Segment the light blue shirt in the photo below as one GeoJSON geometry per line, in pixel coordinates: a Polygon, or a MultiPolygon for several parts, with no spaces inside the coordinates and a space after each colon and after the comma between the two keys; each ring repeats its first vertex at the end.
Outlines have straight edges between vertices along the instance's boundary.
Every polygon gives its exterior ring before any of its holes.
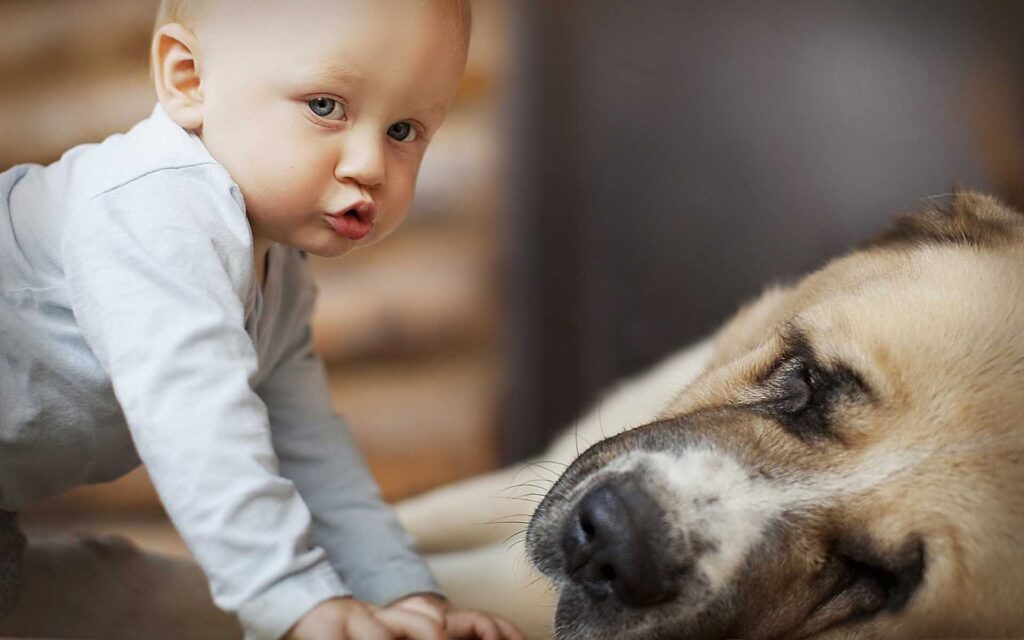
{"type": "Polygon", "coordinates": [[[0,509],[15,511],[25,503],[81,484],[115,479],[144,461],[166,510],[209,579],[216,604],[238,614],[250,638],[277,638],[320,600],[351,593],[370,602],[386,603],[413,592],[438,591],[433,579],[366,470],[343,422],[333,411],[322,364],[311,350],[310,319],[316,293],[304,252],[273,244],[262,291],[254,277],[251,234],[239,188],[197,137],[177,126],[158,105],[150,117],[125,134],[72,149],[51,166],[20,165],[0,174],[0,509]]]}

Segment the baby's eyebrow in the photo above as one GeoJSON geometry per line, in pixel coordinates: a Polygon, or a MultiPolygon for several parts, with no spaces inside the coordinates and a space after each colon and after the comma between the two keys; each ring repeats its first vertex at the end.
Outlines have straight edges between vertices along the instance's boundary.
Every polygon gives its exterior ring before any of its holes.
{"type": "Polygon", "coordinates": [[[432,116],[436,114],[442,114],[446,111],[445,104],[438,102],[433,103],[429,104],[423,106],[423,109],[432,116]]]}
{"type": "Polygon", "coordinates": [[[364,76],[354,71],[350,68],[339,64],[326,63],[318,66],[315,70],[311,70],[308,75],[316,82],[321,82],[342,81],[348,84],[353,84],[357,85],[364,82],[364,76]]]}

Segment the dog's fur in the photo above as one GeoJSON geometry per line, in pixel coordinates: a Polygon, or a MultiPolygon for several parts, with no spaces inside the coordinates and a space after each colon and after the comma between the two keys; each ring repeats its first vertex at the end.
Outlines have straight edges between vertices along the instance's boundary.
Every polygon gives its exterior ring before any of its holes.
{"type": "Polygon", "coordinates": [[[1024,217],[989,196],[959,192],[948,207],[903,218],[887,235],[786,288],[774,288],[745,308],[710,341],[686,350],[653,371],[619,388],[524,471],[506,470],[429,494],[400,506],[403,519],[431,555],[434,568],[456,603],[503,612],[536,637],[550,636],[553,618],[560,639],[839,638],[1003,637],[1024,635],[1024,217]],[[661,515],[641,534],[657,551],[658,573],[667,581],[669,597],[649,606],[629,606],[609,584],[599,588],[567,573],[564,544],[567,527],[578,526],[580,500],[588,491],[611,482],[630,482],[661,515]],[[517,542],[529,519],[525,550],[547,579],[538,580],[517,542]]]}

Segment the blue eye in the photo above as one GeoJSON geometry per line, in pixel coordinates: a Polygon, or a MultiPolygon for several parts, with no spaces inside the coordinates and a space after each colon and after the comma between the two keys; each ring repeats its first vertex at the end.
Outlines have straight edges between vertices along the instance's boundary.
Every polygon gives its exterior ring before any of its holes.
{"type": "Polygon", "coordinates": [[[417,135],[416,129],[409,123],[404,121],[393,124],[388,128],[387,135],[392,138],[404,142],[410,142],[416,139],[417,135]]]}
{"type": "Polygon", "coordinates": [[[334,120],[341,120],[345,118],[345,110],[343,106],[339,101],[332,98],[324,97],[317,97],[306,101],[311,111],[322,118],[334,120]]]}

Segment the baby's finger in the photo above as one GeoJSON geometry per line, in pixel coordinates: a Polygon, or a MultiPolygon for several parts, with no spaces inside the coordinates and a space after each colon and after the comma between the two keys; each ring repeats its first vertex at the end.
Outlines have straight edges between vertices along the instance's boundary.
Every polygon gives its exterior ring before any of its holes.
{"type": "Polygon", "coordinates": [[[432,602],[426,596],[413,596],[392,605],[390,608],[400,609],[420,614],[432,619],[440,625],[444,625],[444,611],[445,603],[439,597],[436,602],[432,602]]]}
{"type": "Polygon", "coordinates": [[[400,609],[392,608],[385,608],[374,613],[377,619],[389,629],[396,637],[411,640],[449,640],[443,628],[435,621],[423,615],[400,609]]]}
{"type": "Polygon", "coordinates": [[[447,632],[454,638],[459,639],[500,640],[501,636],[499,628],[495,622],[484,613],[473,611],[459,611],[448,614],[447,632]]]}
{"type": "Polygon", "coordinates": [[[395,640],[396,636],[390,629],[372,616],[368,615],[352,616],[345,624],[348,640],[395,640]]]}
{"type": "Polygon", "coordinates": [[[522,632],[510,622],[507,620],[498,616],[494,616],[494,619],[500,630],[502,640],[526,640],[526,639],[522,632]]]}

